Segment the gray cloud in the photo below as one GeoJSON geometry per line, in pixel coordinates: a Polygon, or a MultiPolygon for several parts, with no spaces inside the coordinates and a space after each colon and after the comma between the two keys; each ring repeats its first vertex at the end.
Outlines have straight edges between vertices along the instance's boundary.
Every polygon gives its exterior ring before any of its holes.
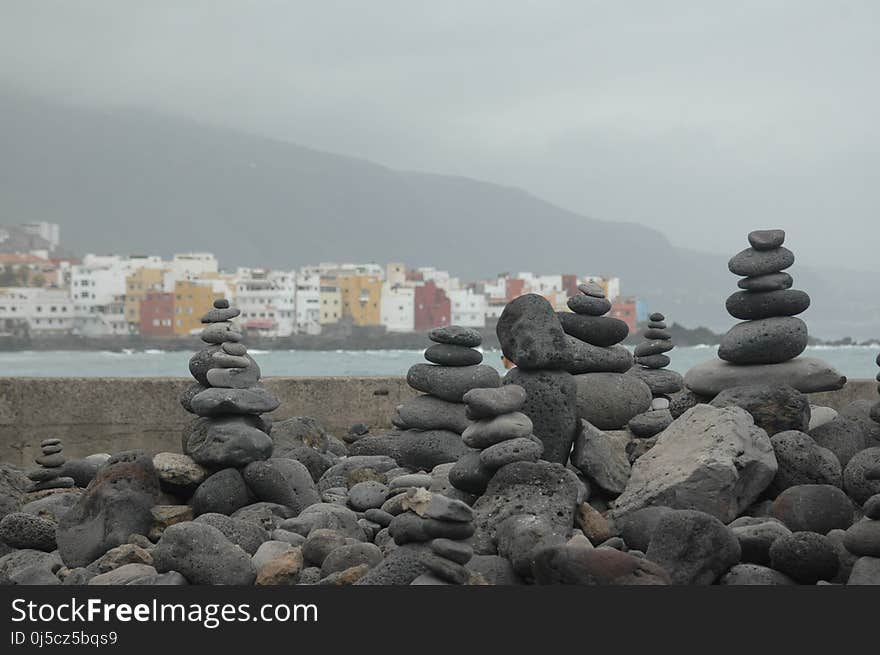
{"type": "Polygon", "coordinates": [[[373,2],[205,1],[65,1],[5,0],[0,21],[0,81],[71,102],[98,105],[136,105],[280,137],[312,147],[368,158],[394,167],[459,174],[522,187],[563,206],[599,218],[636,221],[663,229],[677,245],[730,254],[744,245],[745,230],[760,226],[784,226],[801,262],[880,271],[878,204],[880,181],[880,93],[874,80],[880,59],[875,37],[880,5],[866,1],[625,2],[414,2],[407,0],[373,2]]]}

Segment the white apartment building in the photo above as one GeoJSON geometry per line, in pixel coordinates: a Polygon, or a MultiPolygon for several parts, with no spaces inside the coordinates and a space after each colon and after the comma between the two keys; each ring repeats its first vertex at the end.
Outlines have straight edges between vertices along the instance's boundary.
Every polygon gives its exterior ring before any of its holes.
{"type": "Polygon", "coordinates": [[[24,224],[20,227],[26,232],[40,237],[48,242],[50,250],[55,250],[60,243],[60,228],[58,224],[42,221],[38,222],[32,222],[24,224]]]}
{"type": "Polygon", "coordinates": [[[385,327],[388,332],[410,332],[414,330],[415,320],[415,288],[402,286],[388,282],[383,283],[380,310],[380,321],[385,327]]]}
{"type": "Polygon", "coordinates": [[[385,272],[382,266],[374,263],[365,264],[343,263],[323,262],[316,265],[307,266],[300,269],[300,274],[309,277],[317,275],[319,277],[333,278],[345,276],[373,276],[378,278],[384,280],[385,272]]]}
{"type": "Polygon", "coordinates": [[[433,281],[437,287],[447,292],[460,288],[460,283],[459,278],[451,276],[449,272],[444,270],[439,270],[433,267],[420,267],[415,270],[420,273],[424,282],[433,281]]]}
{"type": "Polygon", "coordinates": [[[239,269],[235,287],[236,304],[241,311],[240,324],[250,332],[269,337],[283,337],[292,335],[296,328],[296,273],[292,271],[267,271],[263,269],[239,269]]]}
{"type": "Polygon", "coordinates": [[[402,263],[393,262],[387,264],[386,269],[385,281],[393,285],[403,286],[406,282],[406,266],[402,263]]]}
{"type": "Polygon", "coordinates": [[[217,274],[219,270],[219,265],[215,256],[210,253],[179,253],[173,255],[173,258],[169,265],[169,269],[173,276],[180,280],[198,278],[207,274],[217,274]]]}
{"type": "Polygon", "coordinates": [[[0,290],[0,326],[17,323],[26,324],[30,334],[55,334],[68,333],[74,328],[74,306],[66,290],[58,289],[47,289],[35,287],[8,287],[0,290]]]}
{"type": "Polygon", "coordinates": [[[295,310],[295,332],[303,334],[321,334],[321,328],[321,275],[308,269],[302,269],[297,276],[296,283],[295,310]]]}
{"type": "Polygon", "coordinates": [[[451,324],[466,327],[481,328],[485,326],[487,307],[487,300],[485,295],[470,289],[458,289],[447,291],[451,305],[451,324]]]}

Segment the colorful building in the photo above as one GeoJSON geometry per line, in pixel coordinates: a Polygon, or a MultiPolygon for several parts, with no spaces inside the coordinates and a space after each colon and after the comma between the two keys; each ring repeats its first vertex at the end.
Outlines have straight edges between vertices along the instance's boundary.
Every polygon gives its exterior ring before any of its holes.
{"type": "Polygon", "coordinates": [[[435,282],[431,281],[415,288],[414,309],[414,330],[419,331],[425,331],[437,327],[449,325],[451,318],[451,301],[444,291],[437,286],[435,282]]]}
{"type": "Polygon", "coordinates": [[[158,291],[149,291],[144,294],[138,309],[139,325],[139,331],[142,336],[170,337],[175,335],[174,320],[175,294],[158,291]]]}
{"type": "Polygon", "coordinates": [[[176,280],[174,286],[174,333],[179,336],[187,336],[202,329],[201,316],[211,309],[214,300],[223,298],[223,294],[215,292],[211,285],[187,280],[176,280]]]}
{"type": "Polygon", "coordinates": [[[141,303],[149,293],[163,290],[163,269],[142,267],[137,269],[126,278],[126,285],[124,307],[126,319],[133,331],[141,327],[140,314],[141,303]]]}
{"type": "Polygon", "coordinates": [[[360,326],[381,325],[381,295],[383,282],[380,277],[368,275],[337,276],[337,284],[341,290],[342,310],[342,315],[351,319],[353,324],[360,326]]]}

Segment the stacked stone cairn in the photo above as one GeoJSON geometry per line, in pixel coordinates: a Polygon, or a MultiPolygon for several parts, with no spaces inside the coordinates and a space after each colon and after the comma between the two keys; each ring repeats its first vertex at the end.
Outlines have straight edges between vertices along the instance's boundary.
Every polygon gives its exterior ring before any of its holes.
{"type": "MultiPolygon", "coordinates": [[[[568,370],[574,375],[577,388],[579,417],[602,430],[624,429],[631,418],[650,409],[651,401],[650,390],[635,377],[622,375],[631,370],[633,358],[629,351],[620,344],[628,335],[629,329],[625,322],[606,315],[612,306],[601,286],[592,282],[578,285],[579,294],[569,298],[567,305],[574,313],[562,312],[558,314],[563,329],[566,333],[573,361],[568,370]]],[[[659,355],[667,345],[666,340],[648,344],[642,355],[647,357],[656,350],[659,355]]]]}
{"type": "Polygon", "coordinates": [[[462,439],[465,445],[474,449],[461,457],[449,472],[450,484],[467,493],[479,496],[484,493],[490,480],[497,470],[508,464],[519,461],[537,462],[543,453],[543,444],[533,433],[533,425],[529,417],[520,412],[526,400],[526,392],[521,386],[511,384],[498,388],[473,389],[464,396],[467,417],[473,421],[463,434],[462,439]]]}
{"type": "Polygon", "coordinates": [[[473,551],[467,540],[475,533],[473,509],[463,501],[450,498],[440,493],[433,493],[423,487],[408,490],[400,502],[400,511],[389,523],[388,532],[398,547],[405,547],[417,555],[420,570],[424,571],[408,584],[427,585],[470,584],[474,574],[465,567],[472,557],[473,551]]]}
{"type": "Polygon", "coordinates": [[[73,487],[75,483],[74,479],[65,475],[63,468],[66,462],[66,458],[63,454],[63,446],[61,440],[57,438],[49,438],[42,441],[40,445],[42,454],[34,459],[40,467],[28,473],[28,477],[33,483],[27,491],[32,492],[42,491],[52,489],[64,489],[73,487]]]}
{"type": "Polygon", "coordinates": [[[685,377],[685,385],[696,394],[713,397],[725,389],[735,386],[762,384],[776,385],[787,384],[799,391],[807,393],[840,389],[847,379],[822,360],[801,356],[808,343],[807,325],[797,316],[810,306],[810,298],[804,291],[792,289],[793,277],[785,272],[795,261],[794,253],[784,247],[785,231],[777,229],[752,231],[747,237],[751,246],[730,259],[728,267],[731,272],[744,277],[737,283],[741,290],[728,297],[726,307],[731,316],[742,321],[730,329],[722,338],[718,351],[719,359],[703,363],[691,369],[685,377]]]}
{"type": "Polygon", "coordinates": [[[207,345],[190,359],[189,369],[196,382],[184,391],[180,399],[185,410],[199,416],[185,432],[183,440],[183,452],[198,464],[212,470],[244,467],[253,462],[267,459],[272,455],[273,443],[270,437],[271,420],[260,415],[277,409],[280,400],[258,383],[262,374],[258,365],[241,342],[243,335],[231,321],[241,313],[239,309],[230,307],[226,299],[214,301],[214,307],[200,319],[205,326],[200,337],[207,345]]]}
{"type": "Polygon", "coordinates": [[[629,421],[628,428],[637,438],[650,438],[661,432],[672,423],[673,417],[669,410],[671,395],[681,391],[683,384],[683,378],[679,373],[666,369],[671,360],[667,354],[674,346],[671,336],[666,329],[665,316],[661,313],[652,313],[649,317],[649,322],[643,336],[645,340],[635,348],[635,365],[628,373],[637,377],[647,384],[651,391],[652,399],[650,411],[638,415],[629,421]]]}
{"type": "Polygon", "coordinates": [[[391,422],[403,432],[391,437],[368,437],[357,442],[352,450],[352,454],[386,454],[395,456],[402,465],[415,469],[431,470],[437,465],[454,462],[469,449],[462,442],[461,435],[470,424],[463,401],[464,394],[475,388],[500,386],[501,380],[495,368],[481,363],[484,355],[475,348],[483,342],[480,333],[473,329],[456,326],[446,326],[432,330],[428,336],[435,343],[426,349],[424,356],[429,363],[412,365],[407,374],[407,383],[414,389],[423,393],[397,407],[391,422]],[[383,443],[390,445],[390,450],[374,450],[383,443]]]}

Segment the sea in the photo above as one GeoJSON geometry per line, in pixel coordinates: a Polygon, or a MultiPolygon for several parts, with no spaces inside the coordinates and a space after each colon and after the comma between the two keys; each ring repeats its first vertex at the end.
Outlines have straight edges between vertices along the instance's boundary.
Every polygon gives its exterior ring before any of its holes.
{"type": "MultiPolygon", "coordinates": [[[[14,351],[0,352],[0,377],[158,377],[173,376],[188,377],[188,361],[191,354],[183,351],[127,350],[122,352],[100,351],[14,351]]],[[[423,362],[423,350],[342,350],[332,351],[252,350],[248,352],[259,362],[263,376],[331,377],[336,376],[404,376],[411,365],[423,362]]],[[[822,358],[851,379],[874,378],[878,371],[875,359],[878,353],[877,346],[815,346],[807,348],[805,355],[822,358]]],[[[684,373],[693,366],[715,356],[716,346],[676,347],[670,354],[672,362],[669,368],[684,373]]],[[[484,350],[484,362],[504,372],[500,350],[484,350]]]]}

